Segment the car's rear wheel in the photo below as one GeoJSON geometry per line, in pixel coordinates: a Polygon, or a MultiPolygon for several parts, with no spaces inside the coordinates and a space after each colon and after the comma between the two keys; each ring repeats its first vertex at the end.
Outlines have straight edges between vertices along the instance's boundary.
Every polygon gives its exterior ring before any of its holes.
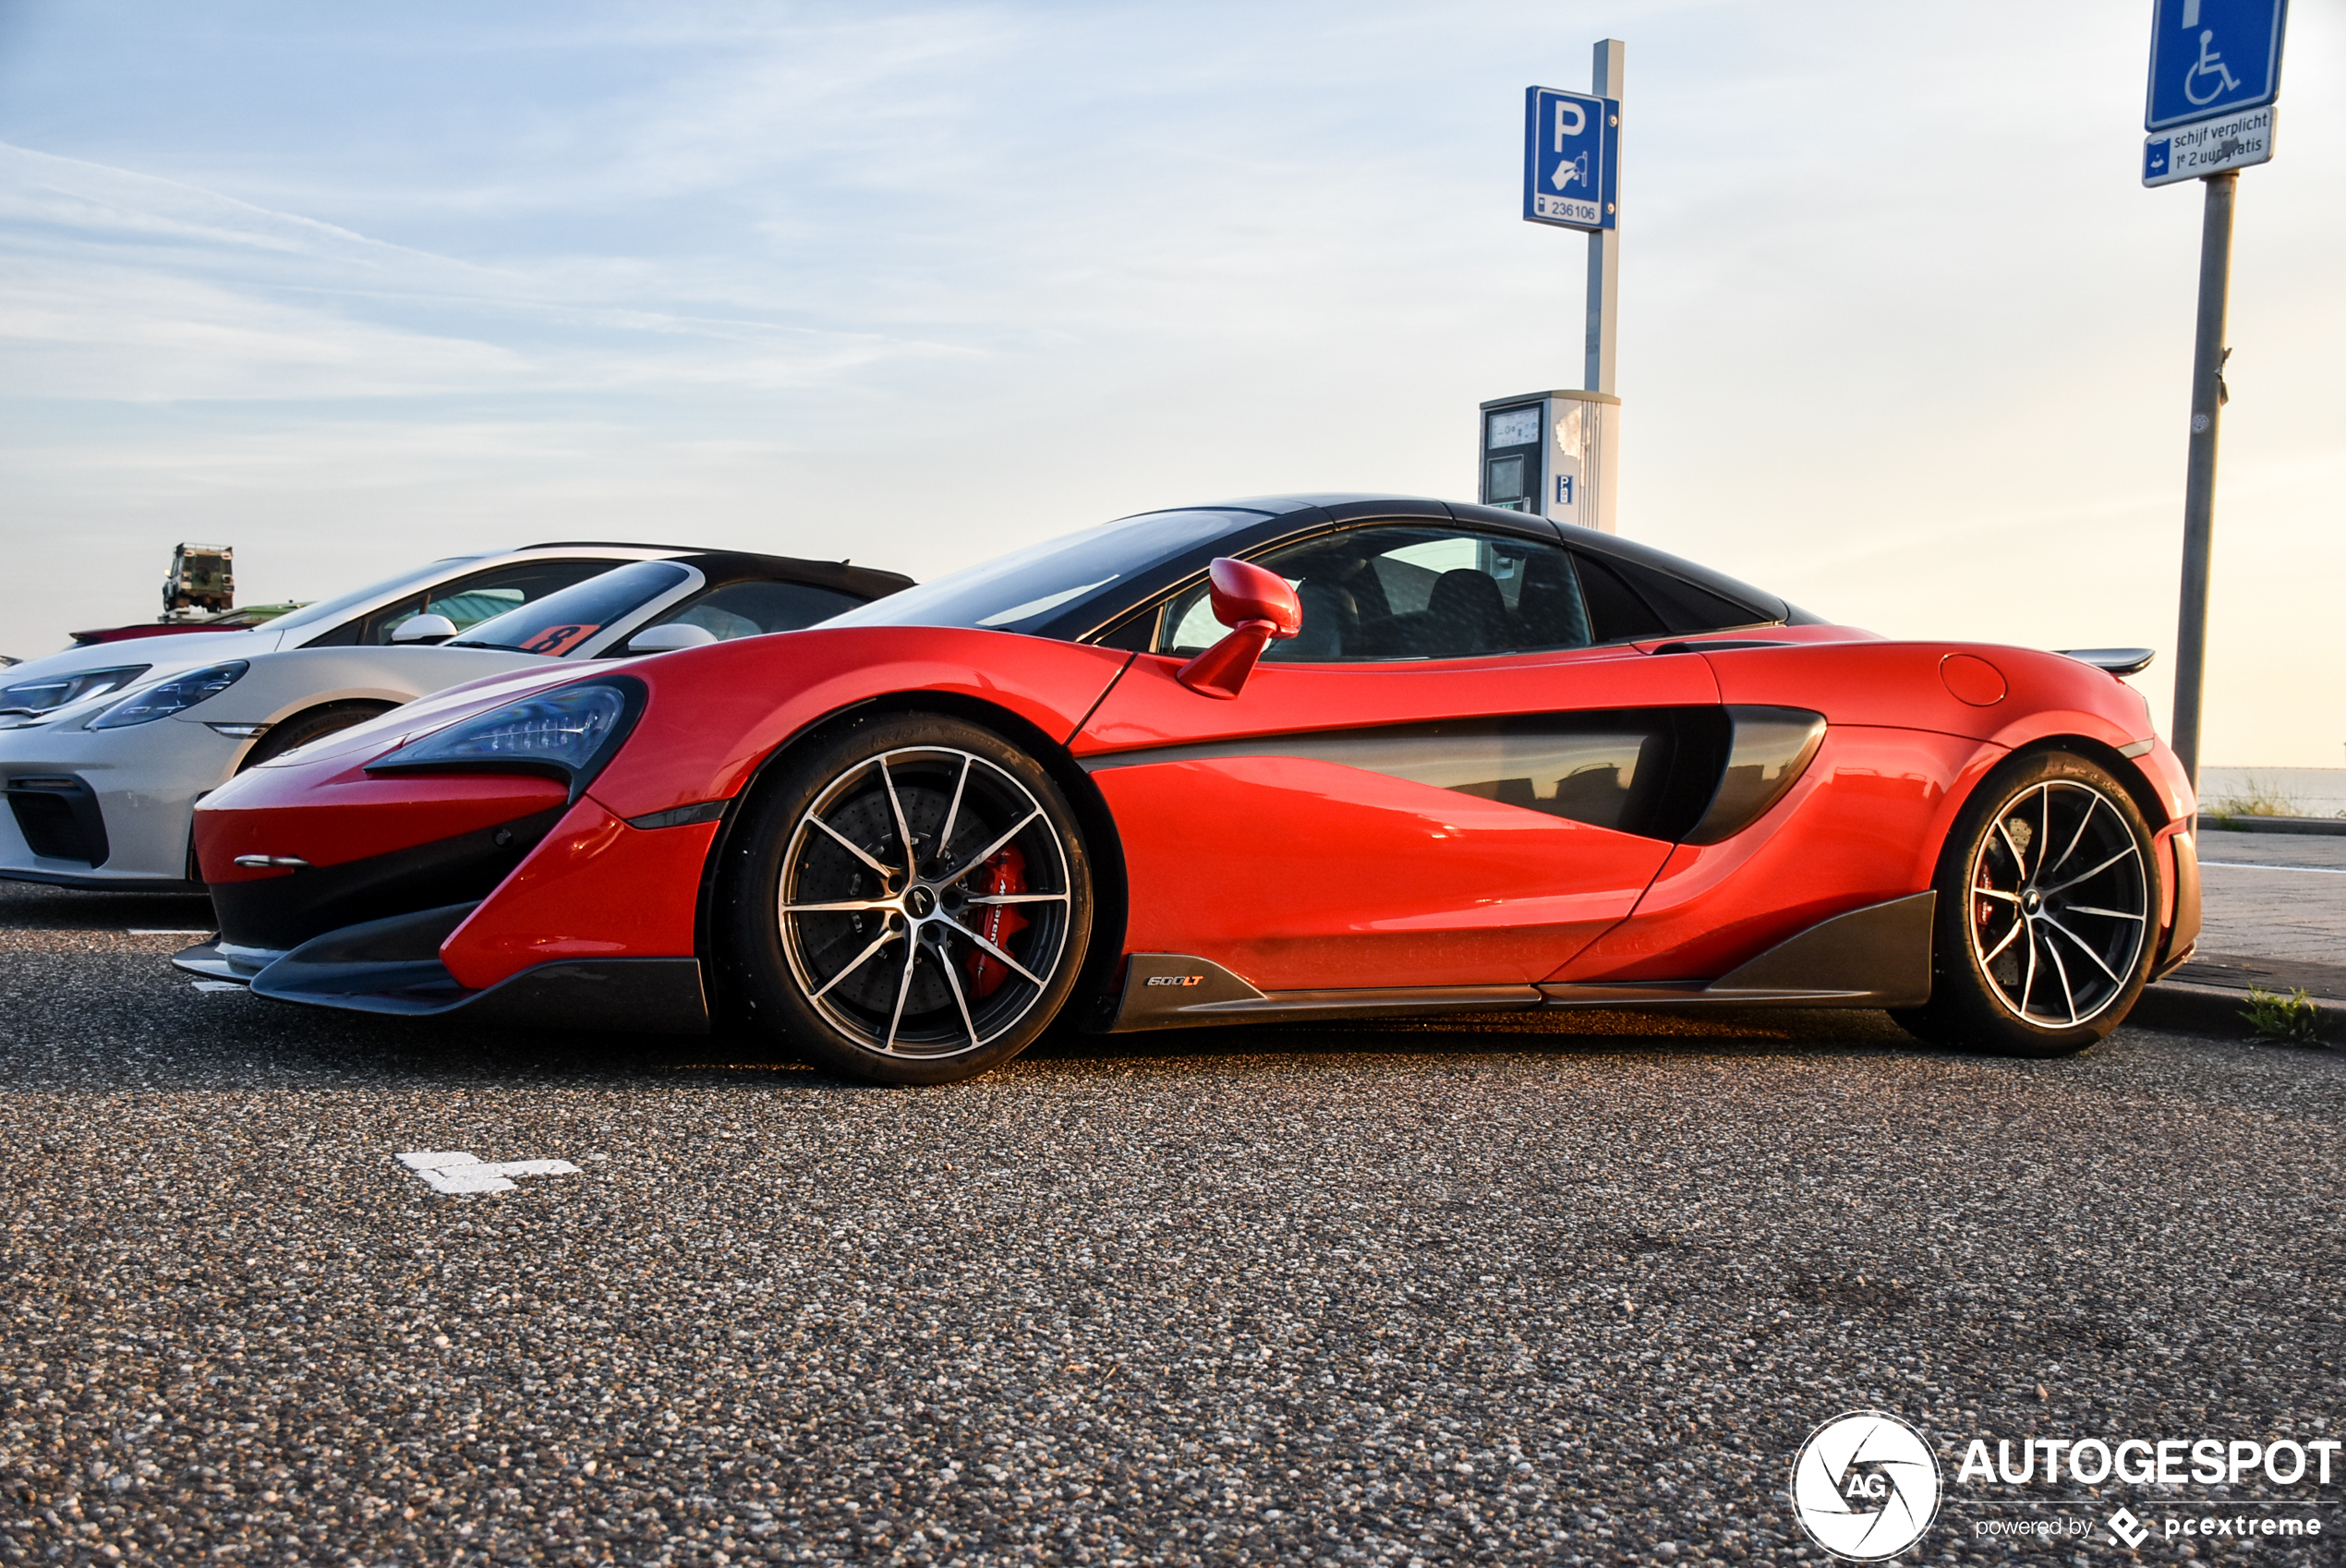
{"type": "Polygon", "coordinates": [[[2108,1035],[2122,1019],[2146,983],[2156,933],[2157,891],[2151,830],[2133,799],[2105,768],[2078,755],[2050,750],[2016,760],[1986,780],[1956,822],[1939,870],[1933,998],[1926,1007],[1893,1014],[1912,1032],[1937,1044],[1990,1054],[2042,1057],[2072,1054],[2108,1035]]]}
{"type": "Polygon", "coordinates": [[[1073,990],[1090,935],[1093,883],[1082,831],[1064,796],[1044,767],[998,734],[946,716],[900,715],[860,720],[780,766],[737,829],[721,906],[734,981],[752,1020],[791,1037],[817,1066],[890,1083],[939,1083],[969,1078],[1016,1055],[1046,1030],[1073,990]]]}

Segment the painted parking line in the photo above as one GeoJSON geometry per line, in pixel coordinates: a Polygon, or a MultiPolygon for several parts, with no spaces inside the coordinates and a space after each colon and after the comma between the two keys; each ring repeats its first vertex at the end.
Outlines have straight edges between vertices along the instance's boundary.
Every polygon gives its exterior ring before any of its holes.
{"type": "Polygon", "coordinates": [[[191,982],[192,988],[200,992],[212,993],[245,992],[249,988],[244,983],[219,980],[201,979],[191,982]]]}
{"type": "Polygon", "coordinates": [[[209,937],[215,935],[213,928],[127,928],[125,934],[136,936],[175,936],[209,937]]]}
{"type": "Polygon", "coordinates": [[[2198,863],[2204,867],[2214,867],[2227,869],[2246,869],[2346,875],[2346,867],[2321,867],[2277,864],[2259,862],[2235,862],[2214,861],[2202,861],[2198,863]]]}
{"type": "Polygon", "coordinates": [[[492,1163],[483,1162],[466,1152],[414,1152],[397,1154],[396,1159],[438,1192],[454,1194],[501,1192],[514,1188],[516,1177],[558,1175],[582,1174],[578,1166],[563,1160],[540,1160],[492,1163]]]}

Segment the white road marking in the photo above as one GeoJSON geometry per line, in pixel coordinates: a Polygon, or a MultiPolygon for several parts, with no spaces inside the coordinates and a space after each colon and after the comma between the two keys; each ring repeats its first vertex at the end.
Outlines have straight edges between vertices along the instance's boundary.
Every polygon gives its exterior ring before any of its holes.
{"type": "Polygon", "coordinates": [[[438,1192],[454,1194],[497,1192],[514,1189],[514,1177],[582,1173],[579,1167],[563,1160],[538,1160],[485,1164],[466,1152],[415,1152],[397,1154],[396,1159],[438,1192]]]}
{"type": "Polygon", "coordinates": [[[142,936],[187,936],[208,937],[215,935],[213,928],[127,928],[126,934],[142,936]]]}
{"type": "Polygon", "coordinates": [[[2277,864],[2259,862],[2234,862],[2213,861],[2201,861],[2200,864],[2205,867],[2218,867],[2227,869],[2250,869],[2346,875],[2346,867],[2323,867],[2277,864]]]}
{"type": "Polygon", "coordinates": [[[206,979],[200,979],[191,983],[192,988],[200,992],[218,993],[228,992],[245,992],[249,988],[245,984],[234,982],[206,979]]]}

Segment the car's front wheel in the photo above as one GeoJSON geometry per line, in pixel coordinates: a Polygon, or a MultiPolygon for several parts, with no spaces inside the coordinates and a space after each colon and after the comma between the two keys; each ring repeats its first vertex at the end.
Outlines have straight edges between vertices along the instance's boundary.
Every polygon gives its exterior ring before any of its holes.
{"type": "Polygon", "coordinates": [[[2142,992],[2154,957],[2158,899],[2151,830],[2132,797],[2104,767],[2075,754],[2050,750],[2015,760],[1985,781],[1955,823],[1939,869],[1933,997],[1926,1007],[1893,1014],[1911,1031],[1937,1044],[1990,1054],[2043,1057],[2074,1054],[2118,1026],[2142,992]]]}
{"type": "Polygon", "coordinates": [[[978,1074],[1019,1054],[1048,1027],[1074,987],[1091,930],[1093,877],[1076,814],[1045,768],[998,734],[947,716],[894,715],[858,720],[802,754],[785,758],[735,829],[721,905],[732,975],[752,1021],[790,1036],[816,1064],[865,1079],[903,1083],[945,1083],[978,1074]]]}
{"type": "Polygon", "coordinates": [[[370,720],[390,710],[394,705],[376,701],[356,700],[326,705],[292,717],[272,726],[237,765],[239,773],[274,759],[309,742],[370,720]]]}

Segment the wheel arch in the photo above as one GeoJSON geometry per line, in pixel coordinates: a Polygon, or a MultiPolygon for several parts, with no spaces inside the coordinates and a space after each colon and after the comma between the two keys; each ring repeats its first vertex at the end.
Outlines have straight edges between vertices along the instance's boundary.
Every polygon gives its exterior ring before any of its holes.
{"type": "Polygon", "coordinates": [[[355,714],[348,728],[397,708],[412,698],[363,694],[338,694],[325,700],[309,703],[269,722],[268,730],[253,741],[237,762],[235,771],[240,774],[271,754],[270,737],[293,725],[337,712],[355,714]]]}
{"type": "MultiPolygon", "coordinates": [[[[1989,787],[2001,775],[2045,753],[2065,752],[2099,766],[2118,782],[2143,814],[2155,840],[2174,820],[2135,763],[2108,742],[2087,735],[2056,731],[2031,738],[1997,754],[1986,745],[1949,793],[1940,814],[1936,843],[1928,847],[1924,867],[1934,887],[1955,849],[1955,826],[1982,790],[1989,787]]],[[[2160,855],[2154,853],[2149,860],[2159,883],[2153,906],[2161,911],[2162,925],[2171,922],[2171,874],[2160,855]]]]}
{"type": "Polygon", "coordinates": [[[995,731],[1030,754],[1061,789],[1085,834],[1094,879],[1093,930],[1069,1008],[1089,1010],[1121,960],[1130,892],[1119,833],[1104,797],[1061,742],[1012,710],[957,693],[913,690],[886,694],[837,708],[785,738],[760,758],[741,789],[730,801],[707,853],[695,909],[695,945],[710,976],[712,1012],[724,1013],[731,1000],[720,993],[730,983],[715,948],[714,921],[729,849],[744,807],[788,759],[862,718],[896,714],[933,714],[960,719],[995,731]]]}

